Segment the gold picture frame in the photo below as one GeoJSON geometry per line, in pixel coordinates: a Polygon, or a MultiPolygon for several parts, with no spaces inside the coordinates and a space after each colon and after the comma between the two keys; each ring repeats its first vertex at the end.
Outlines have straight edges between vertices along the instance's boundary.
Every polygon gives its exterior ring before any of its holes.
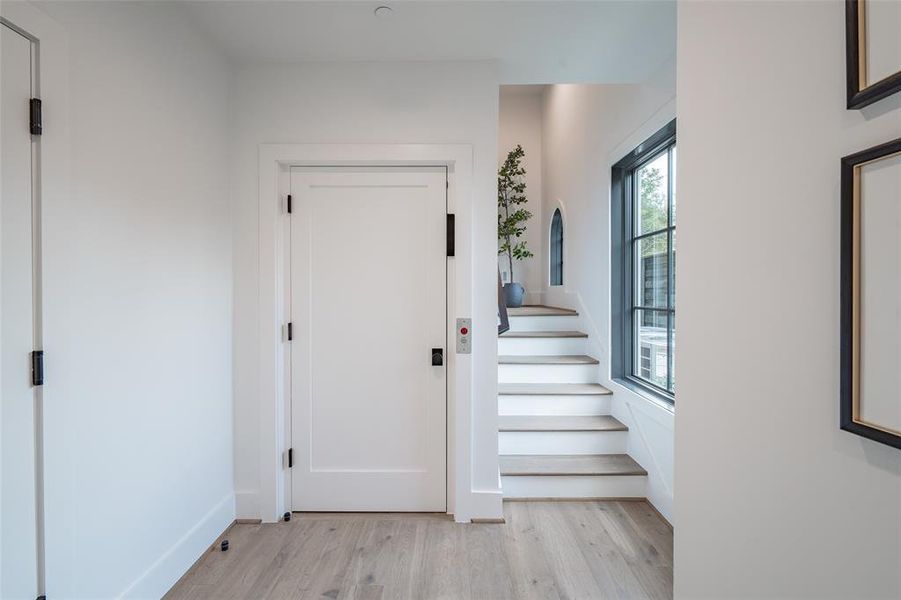
{"type": "MultiPolygon", "coordinates": [[[[897,423],[885,423],[866,415],[862,390],[862,379],[865,337],[863,312],[864,294],[862,281],[864,236],[863,215],[865,199],[863,195],[862,182],[865,168],[901,158],[901,138],[845,157],[841,161],[841,286],[840,425],[842,429],[897,448],[901,448],[901,426],[897,423]]],[[[901,175],[896,186],[889,175],[889,189],[876,191],[885,197],[877,199],[893,207],[896,202],[901,215],[901,175]]],[[[874,386],[880,402],[898,402],[901,406],[901,395],[890,396],[879,393],[879,386],[874,386]]],[[[880,294],[878,298],[880,302],[897,305],[901,299],[880,294]]],[[[897,364],[901,358],[901,353],[896,349],[897,356],[889,356],[890,364],[897,364]]],[[[900,232],[893,232],[893,240],[901,236],[900,232]]]]}
{"type": "MultiPolygon", "coordinates": [[[[871,4],[869,0],[846,0],[846,57],[847,109],[860,109],[895,93],[901,91],[901,61],[889,67],[890,73],[879,73],[871,79],[871,65],[872,58],[868,49],[869,39],[873,34],[873,25],[870,20],[871,4]]],[[[897,5],[887,3],[883,6],[893,10],[901,10],[897,5]]],[[[895,24],[891,22],[884,25],[891,27],[895,24]]],[[[875,19],[882,25],[881,20],[875,19]]]]}

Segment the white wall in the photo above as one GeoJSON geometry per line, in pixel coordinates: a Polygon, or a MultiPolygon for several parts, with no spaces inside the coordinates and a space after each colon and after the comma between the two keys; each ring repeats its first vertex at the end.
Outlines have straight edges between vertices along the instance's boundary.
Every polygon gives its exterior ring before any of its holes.
{"type": "MultiPolygon", "coordinates": [[[[476,497],[484,496],[491,511],[501,511],[497,472],[496,353],[495,173],[497,150],[498,83],[493,63],[310,63],[291,66],[248,65],[235,69],[230,92],[232,103],[231,169],[235,251],[235,476],[239,517],[261,518],[260,498],[259,335],[259,173],[258,152],[260,143],[379,143],[470,144],[474,153],[472,218],[475,224],[472,243],[473,263],[472,316],[473,320],[471,469],[473,478],[467,484],[476,497]]],[[[474,507],[472,516],[487,516],[474,507]]]]}
{"type": "Polygon", "coordinates": [[[839,430],[839,160],[843,156],[901,136],[901,98],[895,96],[860,111],[845,110],[844,4],[836,2],[680,2],[678,63],[679,173],[679,283],[678,412],[676,444],[675,596],[682,598],[901,598],[901,451],[839,430]]]}
{"type": "MultiPolygon", "coordinates": [[[[59,24],[69,48],[62,58],[57,39],[41,47],[56,54],[41,60],[68,62],[44,87],[45,129],[42,144],[57,149],[68,131],[65,156],[50,156],[44,184],[44,307],[47,554],[47,596],[52,598],[133,596],[152,597],[162,595],[233,519],[231,348],[231,246],[227,178],[227,67],[185,24],[178,7],[137,3],[39,3],[59,24]],[[68,178],[59,171],[61,161],[69,161],[68,178]]],[[[19,8],[5,5],[4,15],[22,14],[19,8]]]]}
{"type": "MultiPolygon", "coordinates": [[[[564,287],[545,287],[544,300],[549,304],[579,309],[583,326],[588,330],[593,355],[601,361],[598,380],[615,391],[613,415],[630,427],[628,451],[649,473],[648,499],[672,522],[674,416],[669,407],[646,399],[610,381],[610,174],[612,165],[675,117],[675,59],[665,63],[647,83],[639,85],[553,85],[545,91],[543,105],[543,201],[541,222],[549,225],[554,209],[561,207],[564,220],[564,287]]],[[[544,236],[541,256],[544,266],[548,260],[548,236],[544,236]]]]}
{"type": "MultiPolygon", "coordinates": [[[[543,238],[547,236],[547,226],[542,221],[542,134],[541,127],[543,86],[500,86],[498,145],[498,168],[503,165],[509,152],[520,144],[525,152],[522,164],[526,171],[525,177],[527,202],[523,207],[532,212],[533,216],[526,224],[527,228],[521,239],[526,241],[534,256],[523,261],[514,261],[513,267],[517,282],[521,283],[526,290],[526,302],[535,303],[541,301],[541,292],[548,283],[547,262],[542,260],[541,250],[543,238]]],[[[502,254],[498,259],[502,275],[509,271],[509,260],[502,254]]],[[[507,276],[503,281],[510,281],[507,276]]]]}

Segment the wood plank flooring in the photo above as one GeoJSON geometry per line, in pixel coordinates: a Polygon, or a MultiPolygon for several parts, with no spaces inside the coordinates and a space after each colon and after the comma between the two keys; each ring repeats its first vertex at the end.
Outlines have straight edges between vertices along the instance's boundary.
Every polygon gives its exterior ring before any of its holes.
{"type": "Polygon", "coordinates": [[[226,535],[230,542],[229,551],[210,550],[164,597],[170,600],[212,598],[295,599],[475,599],[672,598],[672,530],[646,501],[584,501],[580,502],[512,502],[504,504],[505,524],[456,524],[446,515],[423,514],[295,513],[290,523],[234,525],[226,535]]]}

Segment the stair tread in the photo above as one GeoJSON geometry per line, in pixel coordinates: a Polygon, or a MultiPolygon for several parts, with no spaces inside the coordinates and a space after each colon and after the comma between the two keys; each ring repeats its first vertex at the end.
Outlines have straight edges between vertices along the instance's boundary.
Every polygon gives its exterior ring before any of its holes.
{"type": "Polygon", "coordinates": [[[610,390],[599,384],[595,383],[498,383],[498,395],[609,395],[613,393],[610,390]]]}
{"type": "Polygon", "coordinates": [[[559,431],[563,432],[572,431],[628,431],[627,427],[613,416],[605,415],[570,416],[536,416],[506,415],[499,417],[499,431],[506,432],[542,432],[559,431]]]}
{"type": "Polygon", "coordinates": [[[508,308],[508,316],[512,316],[516,317],[521,316],[577,316],[578,312],[574,310],[565,308],[543,305],[525,305],[517,308],[508,308]]]}
{"type": "Polygon", "coordinates": [[[587,333],[576,331],[509,331],[500,335],[501,338],[586,338],[588,337],[587,333]]]}
{"type": "Polygon", "coordinates": [[[560,365],[583,364],[599,364],[598,359],[585,355],[503,355],[498,357],[498,364],[529,365],[560,365]]]}
{"type": "Polygon", "coordinates": [[[499,457],[501,475],[508,476],[643,476],[648,474],[636,461],[626,454],[605,454],[603,455],[503,455],[499,457]]]}

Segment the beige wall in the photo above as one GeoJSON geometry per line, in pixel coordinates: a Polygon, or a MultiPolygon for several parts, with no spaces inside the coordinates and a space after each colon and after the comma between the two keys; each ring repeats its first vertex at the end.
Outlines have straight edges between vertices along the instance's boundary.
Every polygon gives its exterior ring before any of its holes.
{"type": "Polygon", "coordinates": [[[858,111],[845,110],[844,4],[833,2],[681,2],[679,8],[678,87],[679,168],[678,359],[677,363],[675,589],[677,598],[901,598],[901,451],[839,430],[839,158],[901,136],[901,95],[858,111]]]}
{"type": "MultiPolygon", "coordinates": [[[[534,256],[523,261],[514,261],[514,273],[517,281],[526,288],[526,302],[537,302],[541,300],[540,292],[547,284],[547,265],[542,256],[542,240],[547,234],[547,226],[542,219],[542,144],[541,139],[542,93],[546,86],[500,86],[498,150],[498,168],[502,165],[509,151],[521,144],[526,154],[522,163],[527,172],[525,178],[528,202],[524,206],[534,215],[527,223],[527,230],[523,237],[534,256]]],[[[497,259],[503,274],[507,271],[509,262],[504,254],[497,259]]]]}

